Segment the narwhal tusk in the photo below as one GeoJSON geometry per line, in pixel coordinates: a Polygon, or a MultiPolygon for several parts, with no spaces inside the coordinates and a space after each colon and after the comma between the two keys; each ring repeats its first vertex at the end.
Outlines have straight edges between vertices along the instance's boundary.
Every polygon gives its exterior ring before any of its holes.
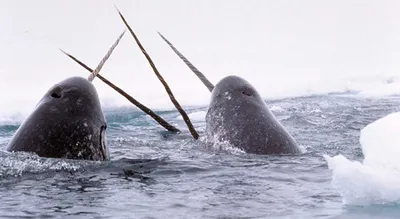
{"type": "Polygon", "coordinates": [[[91,74],[89,75],[88,80],[92,82],[96,76],[97,76],[101,69],[104,65],[105,63],[111,55],[113,51],[116,47],[122,38],[126,31],[125,29],[123,32],[118,38],[108,51],[107,53],[100,62],[97,67],[93,70],[91,74]]]}
{"type": "Polygon", "coordinates": [[[197,69],[184,55],[178,51],[174,45],[168,40],[159,32],[158,33],[161,37],[171,48],[178,56],[196,75],[203,83],[208,89],[211,93],[214,88],[214,85],[206,78],[204,74],[197,69]]]}
{"type": "Polygon", "coordinates": [[[140,42],[138,38],[131,28],[122,14],[118,9],[116,6],[116,8],[122,20],[128,29],[135,40],[137,44],[148,61],[154,72],[160,81],[162,83],[172,102],[181,115],[194,139],[198,139],[199,135],[192,124],[189,117],[188,116],[174,96],[170,88],[167,83],[159,72],[151,58],[146,51],[140,42]]]}
{"type": "MultiPolygon", "coordinates": [[[[180,130],[175,127],[167,122],[162,118],[150,109],[132,97],[120,88],[105,78],[98,72],[97,77],[112,88],[123,96],[129,101],[145,113],[151,117],[162,126],[166,129],[171,132],[179,132],[180,130]]],[[[94,71],[88,66],[70,54],[60,49],[62,52],[76,62],[90,72],[94,71]]]]}

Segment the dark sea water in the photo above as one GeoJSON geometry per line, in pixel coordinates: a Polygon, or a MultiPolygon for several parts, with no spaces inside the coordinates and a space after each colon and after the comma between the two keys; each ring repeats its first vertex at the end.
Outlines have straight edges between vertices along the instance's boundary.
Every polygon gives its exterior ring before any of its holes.
{"type": "MultiPolygon", "coordinates": [[[[30,154],[18,153],[10,154],[4,151],[8,142],[18,127],[19,121],[0,125],[0,217],[29,218],[358,218],[400,218],[400,203],[387,201],[382,195],[382,202],[360,205],[344,204],[340,191],[332,185],[332,171],[328,167],[324,155],[334,156],[340,153],[350,160],[363,161],[363,155],[359,141],[360,130],[370,123],[390,113],[400,111],[400,97],[391,97],[370,99],[341,94],[331,95],[304,97],[267,101],[275,115],[301,145],[305,152],[298,156],[264,156],[247,154],[221,146],[217,148],[206,146],[204,137],[199,141],[193,141],[183,122],[176,110],[158,111],[161,116],[184,130],[182,134],[169,134],[160,127],[147,116],[133,108],[106,109],[105,113],[108,121],[108,143],[111,155],[111,162],[72,161],[40,158],[30,154]]],[[[204,136],[206,107],[188,109],[195,126],[204,136]]]]}

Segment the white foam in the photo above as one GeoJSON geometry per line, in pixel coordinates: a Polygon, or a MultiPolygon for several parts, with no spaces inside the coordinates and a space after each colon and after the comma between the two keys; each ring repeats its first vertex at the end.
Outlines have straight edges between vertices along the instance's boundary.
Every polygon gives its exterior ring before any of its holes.
{"type": "Polygon", "coordinates": [[[17,152],[13,153],[2,151],[0,151],[0,176],[19,176],[26,172],[35,173],[40,173],[44,171],[51,170],[62,170],[75,171],[79,169],[86,163],[91,163],[92,161],[65,160],[61,159],[45,158],[39,158],[36,154],[24,152],[17,152]]]}
{"type": "Polygon", "coordinates": [[[208,112],[204,111],[200,111],[192,113],[189,114],[190,118],[194,120],[195,121],[205,121],[206,113],[208,112]]]}
{"type": "Polygon", "coordinates": [[[332,171],[332,184],[339,192],[342,195],[344,204],[355,205],[380,204],[396,203],[400,205],[400,146],[400,137],[399,133],[400,127],[400,113],[393,113],[378,120],[368,125],[361,131],[360,140],[364,157],[362,162],[349,160],[342,155],[332,157],[325,155],[328,166],[332,171]]]}
{"type": "MultiPolygon", "coordinates": [[[[195,112],[188,114],[189,118],[193,121],[205,121],[205,119],[207,111],[199,111],[195,112]]],[[[183,120],[181,116],[180,115],[175,118],[182,120],[183,120]]]]}
{"type": "Polygon", "coordinates": [[[22,122],[26,117],[26,115],[16,112],[18,113],[12,113],[4,115],[0,115],[0,126],[7,125],[18,125],[22,123],[22,122]]]}
{"type": "Polygon", "coordinates": [[[282,107],[274,105],[273,104],[270,108],[271,111],[274,112],[284,112],[284,109],[282,107]]]}
{"type": "Polygon", "coordinates": [[[245,154],[246,152],[230,144],[228,141],[219,139],[219,135],[209,135],[209,134],[201,138],[201,141],[204,142],[207,147],[212,150],[219,151],[225,151],[229,153],[238,155],[239,154],[245,154]]]}

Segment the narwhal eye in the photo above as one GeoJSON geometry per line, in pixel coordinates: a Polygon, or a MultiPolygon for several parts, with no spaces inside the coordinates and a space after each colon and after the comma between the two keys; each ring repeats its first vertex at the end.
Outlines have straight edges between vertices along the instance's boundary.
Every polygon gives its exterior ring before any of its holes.
{"type": "Polygon", "coordinates": [[[247,90],[245,90],[241,92],[243,93],[243,94],[247,96],[252,96],[252,92],[247,90]]]}

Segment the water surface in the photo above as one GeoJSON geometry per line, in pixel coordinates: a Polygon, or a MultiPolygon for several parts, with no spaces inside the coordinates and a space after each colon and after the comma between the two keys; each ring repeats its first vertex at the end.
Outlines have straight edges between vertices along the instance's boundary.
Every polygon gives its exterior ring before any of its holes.
{"type": "MultiPolygon", "coordinates": [[[[167,133],[147,116],[133,108],[105,109],[108,125],[108,141],[111,157],[111,162],[68,161],[64,160],[40,158],[33,155],[22,153],[9,154],[3,151],[21,121],[10,121],[0,126],[0,175],[0,215],[4,217],[47,218],[245,218],[397,218],[400,214],[400,205],[387,201],[383,195],[381,204],[353,205],[344,203],[339,190],[332,185],[332,174],[323,155],[333,156],[341,154],[351,160],[362,161],[363,157],[359,141],[360,130],[370,123],[390,113],[400,110],[398,97],[367,99],[342,94],[292,98],[268,101],[270,107],[276,116],[302,147],[306,153],[298,156],[266,156],[246,154],[227,148],[218,149],[206,146],[204,137],[199,141],[193,141],[183,121],[175,110],[157,111],[161,116],[180,127],[184,132],[177,135],[167,133]]],[[[188,109],[195,126],[204,136],[206,107],[188,109]]]]}

